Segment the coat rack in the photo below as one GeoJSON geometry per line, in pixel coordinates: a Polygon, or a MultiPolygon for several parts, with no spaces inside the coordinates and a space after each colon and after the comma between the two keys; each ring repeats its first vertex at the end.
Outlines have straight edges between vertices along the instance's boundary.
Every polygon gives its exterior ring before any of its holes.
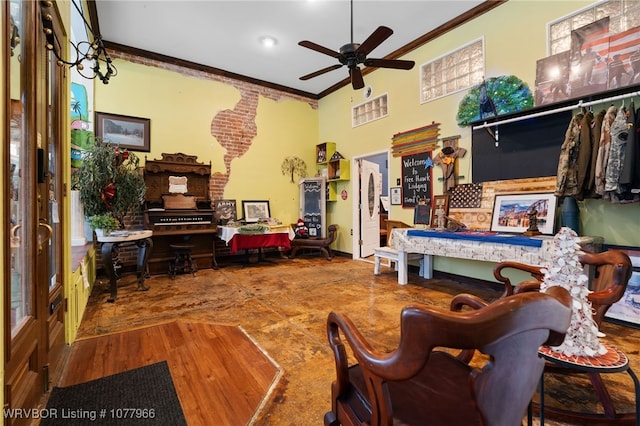
{"type": "Polygon", "coordinates": [[[498,146],[499,137],[497,129],[499,125],[511,123],[533,118],[544,116],[575,109],[614,101],[633,97],[640,96],[640,91],[633,92],[587,102],[579,101],[577,104],[568,106],[526,115],[497,121],[490,123],[485,122],[481,125],[473,126],[472,130],[476,130],[486,128],[492,136],[498,146]],[[492,126],[494,130],[490,129],[492,126]]]}

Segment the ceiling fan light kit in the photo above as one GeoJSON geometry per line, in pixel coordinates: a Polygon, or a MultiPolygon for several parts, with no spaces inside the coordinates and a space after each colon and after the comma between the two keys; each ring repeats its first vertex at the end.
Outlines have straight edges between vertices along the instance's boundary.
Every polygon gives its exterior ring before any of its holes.
{"type": "Polygon", "coordinates": [[[361,64],[367,67],[385,68],[409,70],[415,65],[414,61],[387,59],[381,59],[367,58],[367,55],[393,34],[393,30],[384,26],[380,26],[361,44],[353,43],[353,1],[351,1],[351,42],[342,46],[337,52],[310,41],[305,40],[298,43],[299,45],[338,59],[340,64],[332,65],[300,77],[300,80],[307,80],[340,68],[346,65],[349,71],[352,87],[356,90],[364,87],[364,82],[361,69],[359,65],[361,64]]]}

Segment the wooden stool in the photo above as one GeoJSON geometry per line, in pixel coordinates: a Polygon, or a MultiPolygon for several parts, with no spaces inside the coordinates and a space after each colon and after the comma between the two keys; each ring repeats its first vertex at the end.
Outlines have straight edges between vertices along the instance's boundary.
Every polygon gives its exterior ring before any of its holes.
{"type": "MultiPolygon", "coordinates": [[[[640,426],[640,381],[629,365],[629,358],[622,352],[608,343],[602,342],[607,350],[605,354],[592,357],[580,356],[567,356],[556,352],[547,346],[541,346],[538,353],[552,364],[546,366],[540,379],[539,390],[539,426],[544,426],[545,413],[561,421],[568,421],[580,424],[633,424],[640,426]],[[566,409],[544,406],[544,372],[563,372],[550,367],[573,370],[588,375],[594,387],[603,409],[604,413],[592,412],[577,412],[566,409]],[[601,374],[614,373],[627,372],[634,384],[635,404],[635,413],[617,413],[608,392],[599,376],[601,374]]],[[[532,424],[531,419],[528,424],[532,424]]]]}
{"type": "Polygon", "coordinates": [[[194,277],[197,270],[197,266],[195,260],[192,259],[191,255],[191,251],[194,245],[184,244],[170,244],[169,247],[175,252],[175,257],[169,264],[169,272],[171,279],[175,279],[176,273],[191,273],[194,277]]]}

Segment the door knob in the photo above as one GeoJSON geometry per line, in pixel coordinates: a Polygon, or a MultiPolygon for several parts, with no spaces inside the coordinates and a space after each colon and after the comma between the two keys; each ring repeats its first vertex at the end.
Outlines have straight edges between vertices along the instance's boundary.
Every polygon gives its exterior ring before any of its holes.
{"type": "Polygon", "coordinates": [[[22,224],[17,224],[13,226],[12,225],[10,232],[11,243],[11,247],[14,248],[19,247],[20,243],[20,238],[18,235],[18,231],[22,226],[22,224]]]}
{"type": "Polygon", "coordinates": [[[38,250],[42,252],[42,247],[44,243],[48,242],[51,238],[53,233],[53,230],[51,226],[46,223],[42,222],[39,222],[38,239],[38,250]],[[45,235],[43,236],[41,232],[40,232],[43,228],[45,231],[45,235]]]}

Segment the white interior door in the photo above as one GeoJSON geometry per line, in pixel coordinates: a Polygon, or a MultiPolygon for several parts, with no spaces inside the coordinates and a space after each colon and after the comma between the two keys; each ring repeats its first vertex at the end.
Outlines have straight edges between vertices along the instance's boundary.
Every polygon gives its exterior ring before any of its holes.
{"type": "Polygon", "coordinates": [[[374,249],[378,247],[380,242],[379,223],[380,186],[381,180],[379,165],[365,160],[361,160],[360,171],[360,215],[361,233],[360,255],[362,258],[370,256],[374,254],[374,249]]]}

